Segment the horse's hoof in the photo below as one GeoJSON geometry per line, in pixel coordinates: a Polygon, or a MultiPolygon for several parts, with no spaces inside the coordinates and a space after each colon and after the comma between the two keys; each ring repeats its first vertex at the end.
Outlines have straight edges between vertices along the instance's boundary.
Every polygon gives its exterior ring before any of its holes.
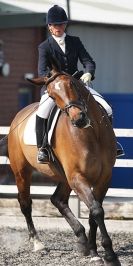
{"type": "Polygon", "coordinates": [[[118,258],[117,259],[111,262],[112,261],[108,261],[104,259],[104,265],[107,266],[121,266],[121,264],[118,258]]]}
{"type": "Polygon", "coordinates": [[[34,247],[33,251],[35,252],[41,250],[45,249],[44,248],[44,245],[43,244],[40,240],[36,239],[34,241],[34,247]]]}
{"type": "Polygon", "coordinates": [[[104,263],[102,259],[103,258],[98,257],[100,256],[94,256],[96,257],[92,257],[90,260],[90,265],[93,266],[103,266],[104,264],[104,263]]]}

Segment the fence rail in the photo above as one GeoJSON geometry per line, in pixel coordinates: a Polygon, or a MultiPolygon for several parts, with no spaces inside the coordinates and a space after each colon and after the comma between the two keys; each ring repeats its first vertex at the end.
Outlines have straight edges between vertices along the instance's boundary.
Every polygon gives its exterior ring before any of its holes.
{"type": "MultiPolygon", "coordinates": [[[[133,202],[133,189],[123,189],[109,188],[105,200],[107,200],[111,202],[115,199],[117,201],[122,199],[122,201],[129,202],[133,202]]],[[[55,190],[55,186],[31,186],[31,193],[32,197],[37,198],[42,198],[44,199],[49,197],[53,194],[55,190]]],[[[0,185],[0,198],[12,197],[16,197],[17,193],[17,189],[16,185],[0,185]]],[[[80,202],[75,193],[73,192],[72,191],[69,202],[70,206],[70,207],[75,215],[80,218],[80,202]]],[[[133,159],[117,159],[115,165],[115,167],[120,167],[133,168],[133,159]]],[[[116,129],[118,128],[114,129],[114,130],[117,137],[133,137],[133,129],[116,129]]],[[[9,133],[9,127],[0,127],[0,135],[5,135],[9,133]]],[[[10,164],[10,162],[7,157],[3,156],[0,156],[0,164],[10,164]]]]}
{"type": "MultiPolygon", "coordinates": [[[[113,215],[118,218],[119,217],[132,218],[133,202],[133,189],[115,189],[109,188],[104,201],[104,205],[107,207],[108,206],[109,211],[106,210],[107,216],[107,218],[110,214],[112,219],[113,215]],[[110,212],[110,208],[109,206],[114,209],[113,214],[111,210],[111,214],[110,212]]],[[[56,188],[56,186],[31,186],[31,193],[32,199],[43,200],[49,199],[53,194],[56,188]]],[[[77,218],[88,218],[88,211],[83,214],[83,209],[85,212],[85,208],[75,193],[72,190],[69,200],[69,206],[72,211],[77,218]]],[[[15,185],[0,185],[0,202],[4,199],[16,199],[17,201],[17,193],[18,195],[17,186],[15,185]]],[[[43,210],[44,208],[44,203],[43,205],[43,210]]]]}
{"type": "MultiPolygon", "coordinates": [[[[125,138],[133,137],[133,129],[121,129],[115,128],[114,131],[117,137],[127,137],[125,138]]],[[[133,159],[117,159],[115,165],[115,167],[128,167],[132,168],[133,166],[133,159]]],[[[4,127],[0,126],[0,135],[5,135],[9,133],[9,131],[10,127],[4,127]]],[[[10,164],[9,160],[4,156],[0,156],[0,164],[10,164]]]]}

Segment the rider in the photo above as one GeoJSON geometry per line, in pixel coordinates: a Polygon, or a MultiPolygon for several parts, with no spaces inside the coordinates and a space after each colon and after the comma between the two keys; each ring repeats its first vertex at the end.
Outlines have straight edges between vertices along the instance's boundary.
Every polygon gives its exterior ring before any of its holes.
{"type": "MultiPolygon", "coordinates": [[[[81,41],[79,37],[67,35],[65,31],[67,26],[68,20],[65,10],[61,7],[57,5],[52,6],[47,13],[46,21],[49,30],[51,34],[50,37],[39,45],[38,50],[39,48],[38,72],[39,76],[44,76],[48,75],[51,68],[49,57],[53,56],[59,61],[61,66],[61,70],[71,75],[73,75],[78,69],[77,64],[79,59],[85,69],[85,73],[81,76],[81,80],[85,83],[89,84],[94,78],[95,71],[96,65],[92,58],[86,50],[81,41]]],[[[47,163],[49,160],[49,155],[47,147],[47,134],[45,133],[47,125],[47,120],[52,107],[55,105],[54,100],[50,97],[49,97],[47,92],[45,91],[41,98],[41,100],[37,111],[36,120],[36,132],[38,152],[38,163],[47,163]]],[[[103,99],[101,95],[96,92],[97,91],[91,90],[92,93],[96,99],[100,101],[101,105],[105,108],[111,120],[112,114],[112,110],[108,103],[103,99]]]]}

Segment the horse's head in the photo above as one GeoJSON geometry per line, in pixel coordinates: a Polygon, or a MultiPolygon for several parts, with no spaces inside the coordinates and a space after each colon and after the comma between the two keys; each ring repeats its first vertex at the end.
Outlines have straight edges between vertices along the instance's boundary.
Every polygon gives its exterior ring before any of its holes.
{"type": "Polygon", "coordinates": [[[59,71],[53,69],[51,72],[51,76],[49,77],[42,77],[34,79],[31,80],[32,83],[39,85],[46,85],[49,96],[54,99],[55,102],[59,108],[69,116],[72,123],[75,127],[83,128],[88,126],[90,122],[87,115],[87,110],[85,102],[78,87],[80,84],[71,76],[63,72],[57,72],[59,71]]]}
{"type": "Polygon", "coordinates": [[[53,79],[52,83],[50,79],[49,79],[47,84],[47,90],[49,94],[55,101],[58,107],[69,116],[72,123],[75,127],[81,127],[79,128],[87,127],[89,121],[87,115],[87,110],[85,102],[82,97],[78,88],[77,83],[74,78],[69,75],[59,72],[61,73],[56,73],[50,78],[53,79]]]}

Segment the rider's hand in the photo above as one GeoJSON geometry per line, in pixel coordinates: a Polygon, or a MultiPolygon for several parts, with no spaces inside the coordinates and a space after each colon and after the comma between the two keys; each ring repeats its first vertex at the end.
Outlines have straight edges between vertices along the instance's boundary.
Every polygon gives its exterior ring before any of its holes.
{"type": "Polygon", "coordinates": [[[84,73],[81,77],[80,79],[85,83],[90,83],[92,75],[89,73],[84,73]]]}

